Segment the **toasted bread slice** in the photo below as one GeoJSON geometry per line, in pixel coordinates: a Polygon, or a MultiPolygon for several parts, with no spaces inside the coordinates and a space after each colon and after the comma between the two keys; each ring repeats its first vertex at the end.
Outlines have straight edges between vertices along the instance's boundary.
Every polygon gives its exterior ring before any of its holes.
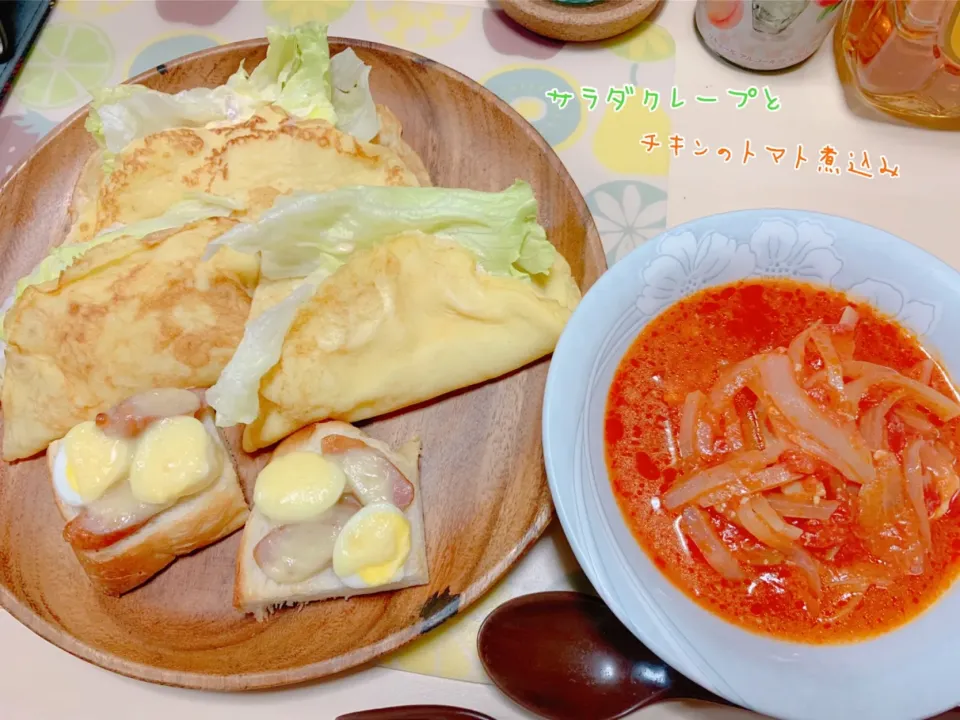
{"type": "Polygon", "coordinates": [[[351,425],[337,421],[326,421],[303,428],[282,441],[274,451],[274,456],[297,451],[321,452],[321,441],[324,436],[334,434],[355,438],[382,452],[414,486],[414,500],[404,512],[410,524],[411,534],[411,550],[403,569],[403,579],[393,583],[362,589],[347,587],[336,575],[331,567],[304,581],[292,583],[278,583],[263,573],[254,558],[254,547],[276,526],[254,507],[245,526],[238,556],[234,594],[234,606],[241,611],[254,614],[258,620],[264,620],[274,609],[322,600],[376,593],[425,584],[429,581],[419,474],[420,441],[412,439],[396,451],[351,425]]]}
{"type": "MultiPolygon", "coordinates": [[[[140,586],[173,562],[178,556],[185,555],[223,539],[243,526],[250,514],[231,457],[213,421],[213,413],[206,407],[199,417],[225,453],[223,469],[220,477],[204,490],[183,500],[152,518],[136,532],[101,550],[74,550],[89,577],[107,594],[120,595],[140,586]]],[[[78,509],[64,503],[54,489],[57,506],[66,524],[80,513],[78,509]]],[[[52,479],[55,459],[62,441],[57,440],[50,445],[47,452],[47,460],[52,479]]]]}

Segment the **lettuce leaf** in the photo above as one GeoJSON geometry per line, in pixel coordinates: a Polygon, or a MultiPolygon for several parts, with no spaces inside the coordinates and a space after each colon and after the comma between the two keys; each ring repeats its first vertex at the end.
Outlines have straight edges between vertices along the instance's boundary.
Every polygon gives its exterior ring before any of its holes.
{"type": "Polygon", "coordinates": [[[267,29],[268,49],[265,58],[249,75],[242,65],[225,84],[215,88],[197,88],[169,94],[134,84],[96,90],[85,126],[104,151],[104,172],[111,172],[113,157],[136,139],[173,127],[207,127],[244,122],[264,105],[275,104],[295,118],[327,120],[349,134],[355,128],[359,140],[368,141],[379,132],[379,123],[367,80],[370,68],[362,63],[351,50],[330,59],[326,24],[311,22],[286,30],[272,27],[267,29]],[[338,121],[341,111],[345,120],[338,121]],[[334,83],[340,90],[334,93],[334,83]]]}
{"type": "Polygon", "coordinates": [[[250,321],[246,325],[242,339],[231,359],[225,367],[217,381],[206,393],[207,402],[216,410],[216,424],[222,428],[254,421],[259,413],[259,388],[262,377],[279,362],[284,340],[302,305],[312,298],[318,286],[330,273],[325,269],[319,269],[310,275],[285,298],[250,321]]]}
{"type": "Polygon", "coordinates": [[[160,216],[128,224],[102,233],[88,241],[54,247],[30,274],[17,282],[14,292],[4,304],[0,313],[0,341],[6,340],[3,326],[6,313],[28,287],[56,279],[81,256],[93,248],[121,237],[143,238],[153,233],[184,226],[194,222],[214,217],[227,217],[235,210],[244,209],[241,205],[231,199],[197,192],[191,198],[173,205],[167,212],[160,216]]]}
{"type": "Polygon", "coordinates": [[[6,344],[5,337],[3,333],[3,319],[12,306],[15,300],[14,294],[10,294],[0,305],[0,385],[2,385],[3,376],[5,371],[5,354],[6,344]]]}
{"type": "Polygon", "coordinates": [[[464,189],[360,186],[339,188],[325,193],[283,196],[255,222],[236,226],[212,242],[204,257],[209,258],[222,245],[244,253],[261,255],[261,274],[268,279],[303,277],[320,268],[335,269],[354,251],[405,231],[418,231],[449,239],[462,245],[476,256],[480,267],[491,274],[523,277],[550,272],[556,252],[537,220],[537,203],[530,184],[519,180],[501,192],[487,192],[464,189]]]}
{"type": "Polygon", "coordinates": [[[331,69],[333,89],[333,104],[338,116],[337,128],[365,142],[369,142],[379,133],[380,129],[376,106],[369,88],[370,67],[363,63],[350,47],[332,58],[331,69]]]}
{"type": "Polygon", "coordinates": [[[317,21],[286,30],[273,27],[267,29],[268,49],[266,57],[248,77],[242,66],[227,82],[227,87],[244,96],[253,98],[261,103],[274,103],[289,114],[300,119],[324,119],[336,125],[337,114],[333,107],[330,77],[330,59],[327,38],[327,26],[317,21]]]}

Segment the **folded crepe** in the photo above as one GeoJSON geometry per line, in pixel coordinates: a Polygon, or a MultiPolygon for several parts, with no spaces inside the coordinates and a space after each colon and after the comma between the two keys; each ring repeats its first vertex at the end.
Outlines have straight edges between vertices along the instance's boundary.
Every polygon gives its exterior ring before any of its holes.
{"type": "Polygon", "coordinates": [[[329,419],[353,422],[397,410],[507,373],[551,353],[581,295],[567,262],[551,245],[536,220],[536,204],[530,185],[518,183],[500,193],[438,188],[346,188],[319,195],[283,199],[255,225],[239,225],[212,244],[260,255],[266,297],[235,355],[208,396],[221,426],[246,423],[242,446],[249,452],[265,447],[312,422],[329,419]],[[308,270],[306,280],[291,280],[308,270]]]}
{"type": "Polygon", "coordinates": [[[162,228],[167,222],[154,220],[140,226],[134,225],[83,246],[59,247],[22,286],[18,297],[3,321],[6,365],[2,386],[3,428],[3,460],[26,458],[42,450],[79,422],[90,420],[129,395],[154,387],[209,387],[217,378],[241,340],[259,272],[257,258],[225,248],[203,264],[200,260],[209,242],[237,223],[233,218],[213,215],[182,226],[162,228]],[[56,252],[80,252],[64,260],[56,252]],[[47,271],[53,279],[39,281],[47,271]]]}
{"type": "Polygon", "coordinates": [[[82,205],[70,241],[82,241],[117,224],[125,224],[160,214],[190,192],[198,191],[230,198],[242,204],[252,218],[271,206],[278,196],[295,190],[322,191],[346,185],[419,185],[417,177],[389,147],[361,142],[321,119],[288,123],[283,112],[272,106],[263,108],[246,122],[224,128],[178,128],[160,132],[138,140],[116,156],[113,170],[100,184],[96,197],[82,205]]]}
{"type": "Polygon", "coordinates": [[[478,269],[475,257],[465,248],[423,233],[406,233],[354,256],[319,287],[315,295],[302,307],[285,339],[280,359],[264,378],[260,388],[261,410],[255,421],[244,429],[243,446],[249,452],[269,445],[312,422],[329,418],[354,422],[397,410],[510,372],[552,352],[579,297],[565,260],[559,255],[543,283],[486,274],[478,269]]]}
{"type": "Polygon", "coordinates": [[[419,186],[428,187],[433,185],[432,178],[427,170],[421,157],[402,137],[403,128],[398,118],[388,107],[380,104],[376,105],[379,124],[379,132],[371,142],[385,147],[393,151],[410,172],[416,177],[419,186]]]}
{"type": "Polygon", "coordinates": [[[134,84],[128,84],[92,90],[94,97],[85,125],[104,152],[102,159],[104,172],[111,172],[114,157],[135,141],[165,130],[176,128],[224,128],[246,121],[266,106],[272,104],[296,120],[323,119],[364,142],[372,140],[379,131],[376,109],[369,87],[369,69],[350,48],[331,58],[327,40],[327,25],[317,22],[310,22],[288,29],[267,27],[268,46],[264,60],[249,74],[242,64],[223,85],[211,88],[199,87],[171,94],[134,84]]]}
{"type": "Polygon", "coordinates": [[[321,191],[345,184],[392,185],[430,185],[430,179],[418,155],[402,140],[400,123],[388,108],[375,105],[369,87],[370,70],[350,48],[330,58],[325,24],[309,23],[287,30],[269,28],[267,57],[248,75],[242,66],[224,85],[168,94],[137,85],[123,85],[97,91],[86,124],[100,148],[83,170],[71,203],[72,226],[67,243],[85,241],[117,224],[126,224],[161,214],[186,193],[201,191],[241,201],[250,217],[271,206],[277,195],[295,190],[321,191]]]}

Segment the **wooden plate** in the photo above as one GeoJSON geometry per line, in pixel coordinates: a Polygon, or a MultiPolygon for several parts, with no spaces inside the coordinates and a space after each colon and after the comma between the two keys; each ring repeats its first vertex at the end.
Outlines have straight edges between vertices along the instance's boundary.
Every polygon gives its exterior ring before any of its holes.
{"type": "MultiPolygon", "coordinates": [[[[60,534],[62,526],[42,458],[0,467],[0,602],[12,615],[42,637],[77,656],[121,674],[163,684],[217,690],[239,690],[280,686],[325,676],[371,660],[434,628],[480,597],[541,534],[553,515],[541,451],[541,408],[547,365],[545,360],[500,379],[364,425],[371,434],[396,445],[418,433],[423,440],[422,483],[431,585],[283,611],[261,624],[231,608],[234,564],[240,533],[177,562],[141,588],[120,598],[104,597],[94,589],[60,534]]],[[[369,42],[331,38],[333,53],[349,45],[370,66],[373,97],[390,107],[403,123],[405,139],[420,153],[436,185],[501,191],[519,177],[531,182],[539,201],[540,219],[585,291],[605,268],[599,237],[580,193],[560,161],[540,135],[504,102],[461,74],[418,55],[369,42]]],[[[87,112],[83,109],[56,129],[0,188],[0,292],[3,296],[65,235],[67,206],[80,168],[95,146],[82,126],[87,112]]],[[[134,81],[168,92],[222,84],[243,60],[250,69],[265,56],[265,39],[232,44],[194,54],[138,76],[134,81]]],[[[255,462],[245,458],[240,469],[250,498],[255,462]]]]}

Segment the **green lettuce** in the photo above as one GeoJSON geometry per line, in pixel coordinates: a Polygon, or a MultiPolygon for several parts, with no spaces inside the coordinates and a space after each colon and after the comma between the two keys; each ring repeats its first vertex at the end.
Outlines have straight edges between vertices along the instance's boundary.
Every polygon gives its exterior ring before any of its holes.
{"type": "Polygon", "coordinates": [[[327,26],[314,21],[288,30],[271,27],[267,29],[268,47],[265,59],[248,75],[242,66],[228,79],[227,86],[242,96],[253,98],[259,102],[276,104],[294,117],[305,119],[323,119],[335,124],[338,117],[333,107],[330,77],[330,58],[327,37],[327,26]]]}
{"type": "Polygon", "coordinates": [[[172,95],[138,85],[124,85],[96,90],[85,126],[104,151],[104,171],[111,172],[113,157],[136,139],[173,127],[209,127],[243,122],[264,105],[275,104],[297,119],[324,119],[363,141],[371,140],[379,131],[379,123],[367,80],[370,68],[362,63],[351,50],[330,59],[326,24],[311,22],[286,30],[272,27],[267,29],[268,49],[265,58],[249,75],[242,64],[224,85],[213,88],[193,88],[172,95]]]}
{"type": "Polygon", "coordinates": [[[353,252],[405,231],[418,231],[455,241],[475,255],[481,268],[494,275],[525,276],[547,273],[553,264],[556,252],[537,220],[537,204],[531,185],[518,180],[511,187],[499,192],[427,187],[387,187],[365,186],[344,187],[323,193],[283,196],[255,222],[236,226],[212,242],[206,251],[208,259],[222,245],[249,254],[261,253],[261,275],[270,279],[304,277],[318,269],[335,270],[353,252]]]}
{"type": "Polygon", "coordinates": [[[364,141],[372,140],[380,131],[376,106],[369,88],[370,67],[363,63],[350,47],[331,58],[331,71],[333,90],[333,104],[338,116],[337,127],[342,131],[364,141]]]}
{"type": "Polygon", "coordinates": [[[256,317],[246,325],[241,342],[216,382],[206,393],[207,402],[216,410],[216,424],[222,428],[254,421],[259,413],[259,385],[262,378],[279,361],[284,341],[302,305],[312,298],[318,286],[330,273],[325,269],[319,269],[310,275],[285,298],[256,317]]]}
{"type": "Polygon", "coordinates": [[[17,283],[13,294],[0,309],[0,341],[6,340],[3,326],[6,312],[28,287],[56,279],[79,258],[93,248],[121,237],[143,238],[153,233],[184,226],[194,222],[214,217],[225,217],[244,207],[231,199],[197,192],[191,198],[173,205],[167,212],[160,216],[136,222],[104,232],[85,242],[68,244],[53,248],[28,276],[21,278],[17,283]]]}
{"type": "Polygon", "coordinates": [[[259,413],[259,388],[262,378],[279,360],[284,340],[300,308],[312,297],[319,284],[359,249],[369,247],[403,231],[419,231],[447,239],[468,249],[477,259],[478,265],[491,274],[523,278],[550,272],[557,252],[537,222],[537,205],[531,185],[520,180],[501,192],[485,192],[463,189],[388,187],[347,187],[320,194],[300,194],[281,198],[255,222],[235,227],[212,242],[205,253],[208,259],[222,246],[261,257],[261,276],[268,279],[306,278],[291,295],[247,324],[241,344],[206,397],[216,412],[216,425],[225,427],[254,421],[259,413]]]}

